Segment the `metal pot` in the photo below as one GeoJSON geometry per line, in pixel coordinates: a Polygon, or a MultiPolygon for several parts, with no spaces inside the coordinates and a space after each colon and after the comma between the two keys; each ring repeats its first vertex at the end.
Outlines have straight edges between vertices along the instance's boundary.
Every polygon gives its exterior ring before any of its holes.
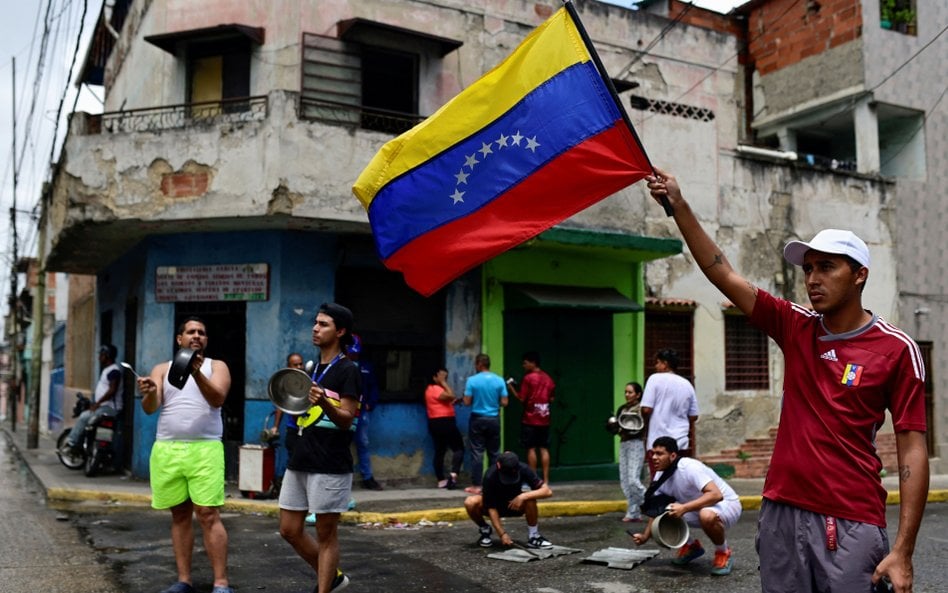
{"type": "Polygon", "coordinates": [[[301,415],[310,409],[309,394],[313,382],[311,377],[305,372],[299,369],[289,368],[284,368],[273,374],[268,383],[268,395],[273,404],[279,409],[290,415],[301,415]]]}

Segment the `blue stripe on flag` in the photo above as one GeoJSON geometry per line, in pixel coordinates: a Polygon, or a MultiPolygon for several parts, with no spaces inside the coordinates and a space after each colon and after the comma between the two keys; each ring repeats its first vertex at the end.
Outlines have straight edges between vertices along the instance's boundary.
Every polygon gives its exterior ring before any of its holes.
{"type": "Polygon", "coordinates": [[[587,61],[566,69],[536,88],[499,119],[475,132],[468,138],[395,179],[380,190],[370,205],[369,217],[381,259],[386,259],[403,246],[418,236],[471,213],[501,195],[553,159],[589,138],[612,126],[621,116],[593,63],[587,61]]]}

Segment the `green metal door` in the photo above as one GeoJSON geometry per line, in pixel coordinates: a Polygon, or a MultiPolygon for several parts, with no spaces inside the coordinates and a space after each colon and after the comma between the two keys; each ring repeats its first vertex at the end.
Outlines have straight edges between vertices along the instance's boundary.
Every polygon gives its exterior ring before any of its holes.
{"type": "MultiPolygon", "coordinates": [[[[557,386],[551,413],[551,479],[560,480],[614,477],[613,438],[603,428],[605,421],[612,412],[613,358],[612,315],[608,312],[572,309],[528,309],[504,312],[504,368],[506,377],[513,376],[519,383],[522,378],[522,353],[533,350],[540,353],[542,369],[550,374],[557,386]]],[[[520,423],[523,407],[512,397],[504,421],[504,448],[525,454],[520,445],[520,423]]]]}

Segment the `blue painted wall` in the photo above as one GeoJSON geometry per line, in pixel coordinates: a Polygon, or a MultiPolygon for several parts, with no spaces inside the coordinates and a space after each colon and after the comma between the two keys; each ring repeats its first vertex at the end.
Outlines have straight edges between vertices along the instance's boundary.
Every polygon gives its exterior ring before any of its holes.
{"type": "MultiPolygon", "coordinates": [[[[173,355],[174,304],[155,302],[156,267],[171,265],[181,266],[264,262],[270,266],[270,296],[268,301],[246,303],[246,330],[244,443],[259,443],[261,430],[273,407],[267,396],[267,384],[272,373],[283,367],[288,353],[299,352],[306,361],[319,357],[311,342],[311,328],[318,304],[333,300],[338,246],[333,235],[308,232],[260,231],[166,235],[149,237],[100,272],[97,285],[98,313],[113,310],[113,341],[119,348],[119,359],[135,359],[137,372],[144,374],[173,355]],[[137,353],[130,357],[121,351],[125,333],[124,309],[130,296],[138,299],[137,353]]],[[[413,403],[382,403],[376,408],[370,428],[371,453],[379,462],[402,455],[424,455],[420,474],[432,477],[432,449],[423,402],[413,403]]],[[[148,416],[141,411],[139,394],[135,393],[132,474],[147,478],[149,457],[155,437],[158,413],[148,416]]],[[[462,392],[465,378],[473,372],[473,358],[479,342],[468,333],[461,348],[448,346],[451,378],[457,392],[462,392]]],[[[457,295],[459,301],[467,304],[449,315],[449,332],[457,332],[467,324],[451,317],[477,316],[477,282],[473,282],[457,295]]],[[[458,426],[466,436],[469,409],[458,407],[458,426]]],[[[378,479],[414,477],[380,472],[379,467],[398,467],[383,463],[373,464],[378,479]]]]}

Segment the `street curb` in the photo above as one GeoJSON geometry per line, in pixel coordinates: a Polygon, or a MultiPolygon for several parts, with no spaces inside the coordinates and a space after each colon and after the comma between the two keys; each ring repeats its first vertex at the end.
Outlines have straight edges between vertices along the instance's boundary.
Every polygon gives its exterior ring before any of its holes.
{"type": "MultiPolygon", "coordinates": [[[[347,524],[379,523],[384,524],[413,524],[425,520],[433,522],[455,522],[468,520],[468,515],[463,507],[394,512],[367,512],[351,511],[340,514],[340,522],[347,524]]],[[[583,516],[625,512],[627,503],[623,500],[600,500],[596,501],[560,501],[540,502],[538,506],[541,517],[583,516]]],[[[67,502],[100,501],[151,505],[151,496],[139,494],[62,488],[48,488],[45,493],[50,501],[67,502]]],[[[227,500],[221,509],[226,512],[236,512],[278,517],[280,509],[274,504],[251,500],[227,500]]],[[[743,510],[755,510],[761,507],[762,496],[740,496],[740,500],[743,510]]],[[[929,503],[948,502],[948,490],[931,490],[927,499],[929,503]]],[[[888,505],[900,504],[899,491],[888,492],[887,501],[888,505]]]]}

